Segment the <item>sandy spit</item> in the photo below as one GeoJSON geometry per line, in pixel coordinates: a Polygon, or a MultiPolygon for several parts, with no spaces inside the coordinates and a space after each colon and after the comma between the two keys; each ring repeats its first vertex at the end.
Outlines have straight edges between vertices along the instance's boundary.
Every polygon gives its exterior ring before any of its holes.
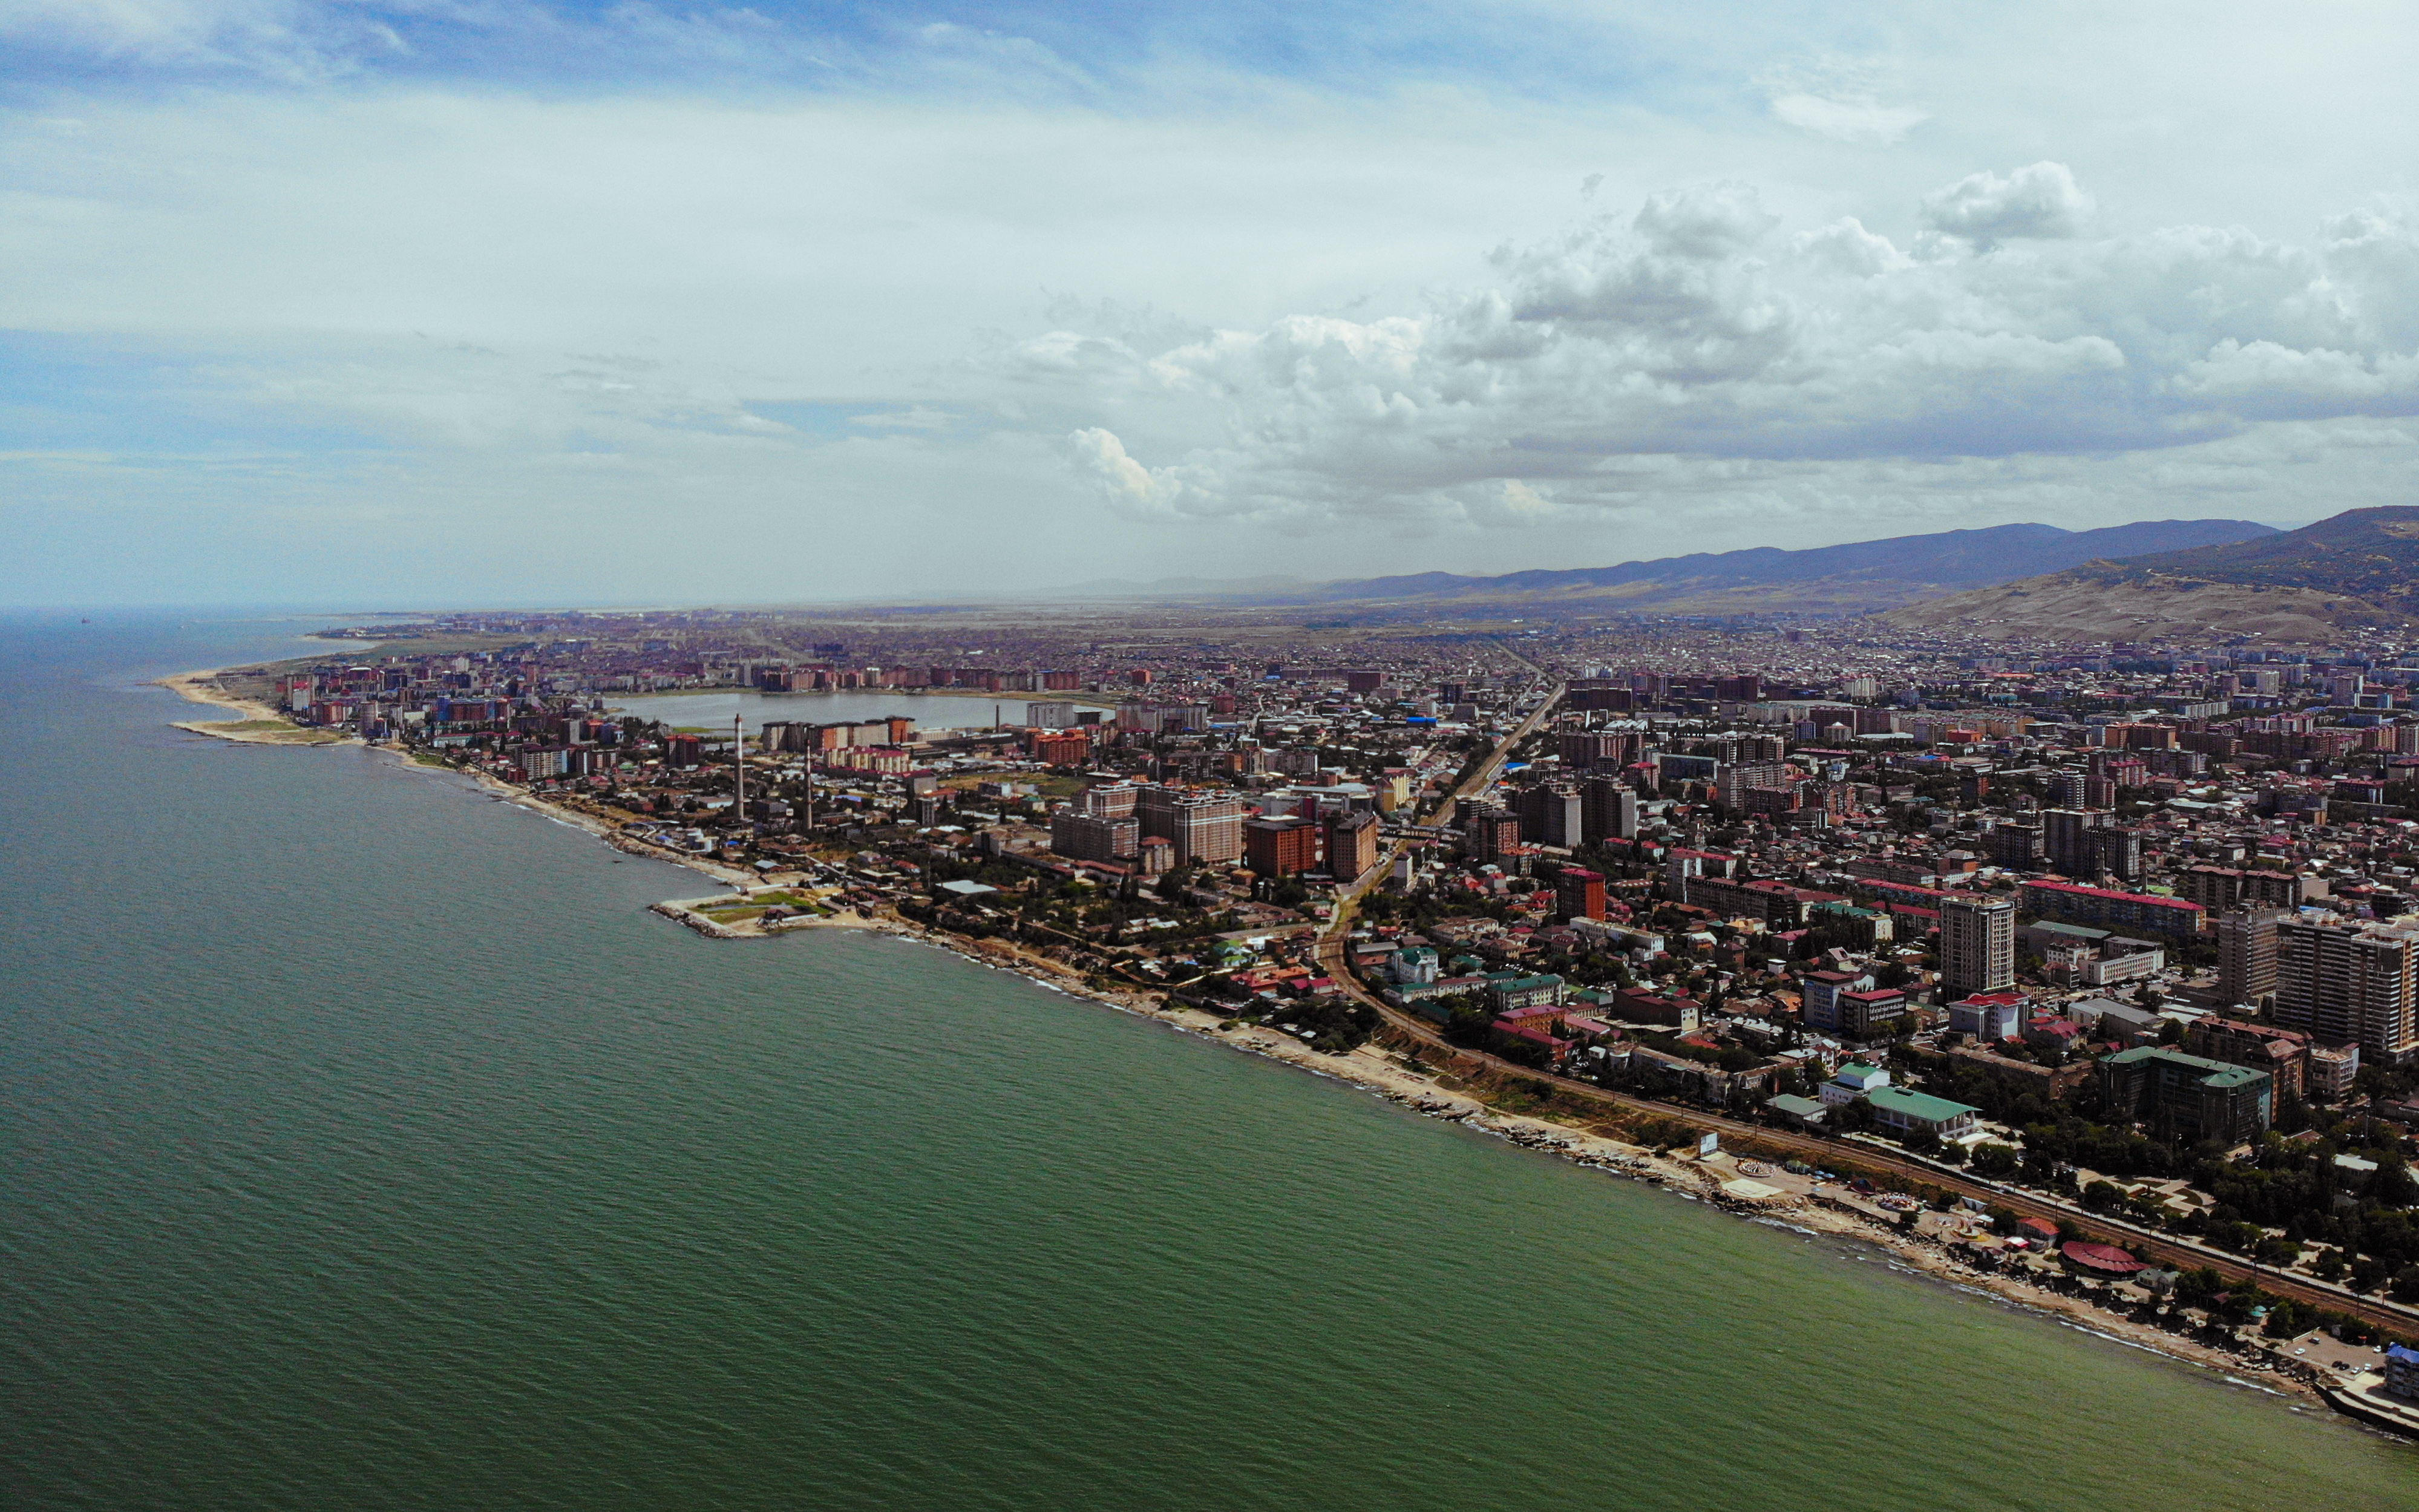
{"type": "Polygon", "coordinates": [[[278,709],[233,694],[218,680],[226,669],[209,669],[175,674],[157,680],[157,685],[167,688],[188,702],[230,710],[240,716],[235,722],[171,721],[174,728],[236,743],[291,747],[359,744],[358,740],[328,732],[294,727],[278,709]],[[257,730],[235,729],[235,723],[273,721],[281,728],[257,730]]]}

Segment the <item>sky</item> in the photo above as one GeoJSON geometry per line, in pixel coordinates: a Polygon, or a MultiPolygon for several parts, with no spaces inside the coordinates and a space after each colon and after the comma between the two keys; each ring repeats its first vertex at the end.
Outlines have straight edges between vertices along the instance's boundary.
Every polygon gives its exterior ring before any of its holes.
{"type": "Polygon", "coordinates": [[[0,0],[0,604],[366,602],[391,606],[775,602],[978,594],[1099,579],[1497,572],[2032,521],[2083,530],[2134,519],[2233,517],[2290,526],[2361,505],[2419,502],[2419,16],[2406,5],[1557,4],[552,5],[517,0],[0,0]]]}

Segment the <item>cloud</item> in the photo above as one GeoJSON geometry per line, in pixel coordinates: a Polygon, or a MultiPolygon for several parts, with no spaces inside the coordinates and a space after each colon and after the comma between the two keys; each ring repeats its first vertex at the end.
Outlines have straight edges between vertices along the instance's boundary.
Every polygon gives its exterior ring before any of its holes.
{"type": "Polygon", "coordinates": [[[1181,512],[1178,506],[1187,491],[1187,486],[1165,470],[1156,472],[1129,456],[1120,439],[1104,428],[1087,427],[1071,433],[1067,439],[1080,470],[1088,475],[1113,512],[1136,519],[1172,519],[1181,512]]]}
{"type": "MultiPolygon", "coordinates": [[[[1511,522],[1548,510],[1626,509],[1685,476],[1703,483],[1761,470],[2160,453],[2204,445],[2268,422],[2419,413],[2419,357],[2392,344],[2419,298],[2402,272],[2419,232],[2389,210],[2332,222],[2316,249],[2274,244],[2239,231],[2178,226],[1990,258],[1913,256],[1851,217],[1788,238],[1751,187],[1724,183],[1656,193],[1627,221],[1609,216],[1533,245],[1497,253],[1493,286],[1439,297],[1424,311],[1366,320],[1291,316],[1256,331],[1224,330],[1068,381],[1059,403],[1106,405],[1159,436],[1157,466],[1145,470],[1105,431],[1093,429],[1086,465],[1122,512],[1256,519],[1297,530],[1320,520],[1511,522]]],[[[2066,174],[2027,171],[1959,192],[1945,218],[1969,234],[2051,222],[2080,199],[2066,174]]],[[[1067,337],[1053,333],[1004,350],[999,360],[1032,381],[1066,376],[1067,337]]]]}
{"type": "Polygon", "coordinates": [[[1869,98],[1834,99],[1808,93],[1792,93],[1776,98],[1770,105],[1772,116],[1782,123],[1839,141],[1888,146],[1903,139],[1910,131],[1930,118],[1929,113],[1911,107],[1883,105],[1869,98]]]}
{"type": "Polygon", "coordinates": [[[2064,163],[2043,161],[2016,170],[2005,178],[1988,170],[1971,175],[1923,198],[1924,222],[1938,233],[1969,240],[1980,251],[2006,239],[2071,238],[2078,235],[2092,205],[2064,163]]]}
{"type": "Polygon", "coordinates": [[[2076,523],[2206,512],[2191,489],[2264,519],[2407,499],[2419,255],[2409,205],[2376,198],[2379,166],[2419,153],[2419,112],[2371,15],[2270,18],[2223,5],[2183,31],[2117,9],[2057,19],[1957,1],[1888,22],[1713,7],[1294,8],[1237,28],[1230,13],[957,7],[929,15],[695,3],[563,8],[529,0],[0,0],[11,89],[0,101],[0,441],[15,457],[0,517],[115,519],[114,530],[0,563],[25,583],[102,563],[139,530],[193,546],[187,581],[224,594],[280,592],[304,539],[348,579],[365,538],[313,524],[392,510],[406,539],[504,537],[542,561],[577,514],[584,573],[621,541],[634,567],[564,591],[777,594],[813,586],[776,551],[707,569],[667,563],[658,543],[707,511],[777,542],[846,529],[889,585],[975,584],[1072,550],[1117,575],[1179,552],[1202,570],[1246,570],[1272,540],[1309,541],[1359,571],[1535,564],[1543,523],[1557,553],[1657,554],[1720,539],[1796,545],[2010,517],[2076,523]],[[61,460],[99,455],[134,482],[124,499],[61,460]],[[39,344],[98,356],[63,384],[39,344]],[[2355,137],[2332,107],[2364,101],[2355,137]]]}

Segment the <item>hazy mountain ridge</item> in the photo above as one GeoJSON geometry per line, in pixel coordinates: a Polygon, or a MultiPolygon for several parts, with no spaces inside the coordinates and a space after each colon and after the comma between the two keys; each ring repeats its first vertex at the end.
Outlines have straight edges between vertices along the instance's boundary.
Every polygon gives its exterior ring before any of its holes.
{"type": "Polygon", "coordinates": [[[2090,563],[2079,569],[2102,582],[2146,582],[2160,579],[2189,579],[2208,582],[2303,589],[2360,598],[2403,613],[2419,613],[2419,506],[2378,506],[2349,511],[2302,528],[2258,539],[2135,556],[2124,561],[2090,563]]]}
{"type": "Polygon", "coordinates": [[[1492,597],[1629,588],[1635,600],[1772,585],[1857,584],[1899,601],[1917,594],[1981,586],[2074,567],[2098,559],[2133,557],[2248,540],[2276,533],[2273,528],[2242,519],[2153,520],[2077,532],[2044,524],[2015,524],[1889,538],[1795,551],[1767,547],[1627,563],[1598,568],[1533,570],[1485,578],[1438,573],[1326,583],[1316,592],[1321,601],[1420,597],[1492,597]]]}
{"type": "Polygon", "coordinates": [[[1882,616],[1893,625],[1941,629],[1963,622],[1992,637],[2045,636],[2127,639],[2200,634],[2256,635],[2276,640],[2316,640],[2365,626],[2405,624],[2419,616],[2419,506],[2381,506],[2350,511],[2298,529],[2251,539],[2084,563],[2079,566],[1899,608],[1882,616]]]}
{"type": "Polygon", "coordinates": [[[1403,602],[1541,603],[1583,600],[1615,608],[1683,612],[1810,611],[1831,613],[1868,613],[1924,598],[2082,566],[2088,563],[2247,542],[2279,533],[2273,528],[2243,519],[2170,519],[2073,532],[2044,524],[2015,524],[1912,535],[1797,550],[1763,547],[1574,569],[1532,569],[1487,578],[1435,572],[1318,583],[1288,579],[1101,580],[1050,592],[1266,607],[1403,602]]]}

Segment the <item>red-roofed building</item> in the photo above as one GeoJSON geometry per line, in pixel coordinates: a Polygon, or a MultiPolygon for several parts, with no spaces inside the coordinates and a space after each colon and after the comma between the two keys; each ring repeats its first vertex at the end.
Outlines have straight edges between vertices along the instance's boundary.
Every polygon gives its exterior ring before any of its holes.
{"type": "Polygon", "coordinates": [[[2027,1044],[2042,1048],[2071,1048],[2084,1041],[2084,1032],[2080,1025],[2070,1019],[2043,1014],[2033,1018],[2026,1026],[2024,1038],[2027,1044]]]}
{"type": "Polygon", "coordinates": [[[1541,1053],[1548,1065],[1559,1063],[1572,1047],[1571,1041],[1557,1037],[1545,1029],[1510,1022],[1507,1016],[1499,1016],[1492,1026],[1496,1044],[1500,1049],[1529,1048],[1541,1053]]]}
{"type": "Polygon", "coordinates": [[[2066,1243],[2061,1250],[2062,1257],[2071,1266],[2088,1274],[2105,1279],[2123,1279],[2150,1268],[2128,1252],[2113,1246],[2079,1242],[2066,1243]]]}
{"type": "Polygon", "coordinates": [[[1862,991],[1844,991],[1838,994],[1837,999],[1841,1031],[1859,1037],[1871,1035],[1875,1025],[1899,1016],[1906,1006],[1905,994],[1896,988],[1875,988],[1862,991]]]}
{"type": "Polygon", "coordinates": [[[2018,1220],[2015,1226],[2017,1236],[2041,1244],[2055,1246],[2060,1239],[2060,1232],[2054,1224],[2041,1218],[2026,1217],[2018,1220]]]}
{"type": "Polygon", "coordinates": [[[1955,1032],[1966,1034],[1988,1043],[2021,1036],[2026,1020],[2025,995],[2012,991],[1973,995],[1949,1007],[1949,1027],[1955,1032]]]}
{"type": "Polygon", "coordinates": [[[2024,882],[2021,890],[2024,908],[2045,919],[2132,933],[2148,931],[2172,938],[2189,939],[2200,933],[2207,912],[2198,904],[2174,898],[2124,892],[2066,883],[2040,880],[2024,882]]]}

